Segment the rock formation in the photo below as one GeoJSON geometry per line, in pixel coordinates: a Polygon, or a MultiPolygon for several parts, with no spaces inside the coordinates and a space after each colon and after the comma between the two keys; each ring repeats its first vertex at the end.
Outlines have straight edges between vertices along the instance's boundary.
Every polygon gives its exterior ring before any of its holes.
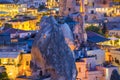
{"type": "Polygon", "coordinates": [[[51,16],[49,17],[43,17],[41,20],[41,25],[40,23],[41,29],[35,39],[34,44],[33,42],[32,53],[32,57],[31,66],[33,73],[34,78],[40,78],[42,76],[46,76],[44,75],[49,74],[51,76],[51,80],[76,80],[76,70],[75,63],[72,51],[69,47],[69,44],[74,44],[74,42],[72,42],[73,38],[73,37],[70,30],[68,25],[63,23],[64,24],[58,24],[58,22],[54,19],[55,18],[51,16]]]}
{"type": "Polygon", "coordinates": [[[41,29],[35,39],[32,49],[32,57],[31,66],[33,73],[33,77],[36,78],[41,78],[41,76],[49,75],[51,76],[51,80],[76,80],[76,70],[74,58],[75,54],[74,55],[74,50],[78,50],[81,46],[81,42],[84,46],[84,44],[87,38],[86,35],[86,33],[83,26],[84,26],[84,15],[82,16],[80,12],[80,5],[78,0],[76,3],[76,0],[60,0],[60,8],[59,15],[65,17],[59,17],[57,20],[53,17],[52,16],[48,17],[44,16],[41,20],[40,27],[41,25],[41,29]]]}

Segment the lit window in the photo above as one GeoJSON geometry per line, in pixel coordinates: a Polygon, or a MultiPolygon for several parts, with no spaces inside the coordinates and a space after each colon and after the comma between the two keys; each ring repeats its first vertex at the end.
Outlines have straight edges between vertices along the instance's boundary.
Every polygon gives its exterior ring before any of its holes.
{"type": "Polygon", "coordinates": [[[29,61],[26,61],[26,65],[28,66],[29,65],[29,61]]]}
{"type": "Polygon", "coordinates": [[[12,59],[13,64],[14,63],[14,59],[12,59]]]}

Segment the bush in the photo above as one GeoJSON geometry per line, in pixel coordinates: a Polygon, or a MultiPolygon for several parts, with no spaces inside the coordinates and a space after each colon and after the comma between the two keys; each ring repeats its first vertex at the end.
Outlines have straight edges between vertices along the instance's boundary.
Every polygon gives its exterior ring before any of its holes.
{"type": "Polygon", "coordinates": [[[118,72],[116,71],[118,70],[113,70],[111,76],[110,80],[120,80],[120,76],[118,72]]]}
{"type": "Polygon", "coordinates": [[[38,10],[39,11],[43,11],[41,10],[46,9],[45,5],[39,5],[38,10]]]}
{"type": "Polygon", "coordinates": [[[5,27],[12,28],[12,24],[5,23],[4,25],[5,27]]]}
{"type": "Polygon", "coordinates": [[[100,28],[101,27],[94,26],[92,25],[88,27],[87,26],[86,31],[91,31],[95,32],[99,34],[102,34],[102,32],[100,28]]]}
{"type": "Polygon", "coordinates": [[[9,80],[8,76],[6,72],[2,72],[4,73],[0,73],[0,80],[9,80]]]}

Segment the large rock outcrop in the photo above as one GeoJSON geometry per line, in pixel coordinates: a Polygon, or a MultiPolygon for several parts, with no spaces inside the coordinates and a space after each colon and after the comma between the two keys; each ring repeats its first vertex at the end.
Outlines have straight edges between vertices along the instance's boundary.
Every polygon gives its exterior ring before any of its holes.
{"type": "MultiPolygon", "coordinates": [[[[58,22],[54,19],[55,18],[51,16],[49,17],[43,17],[41,20],[41,29],[38,33],[33,44],[32,51],[32,57],[31,66],[33,73],[34,78],[39,78],[37,77],[43,76],[47,74],[49,74],[51,76],[51,80],[76,80],[76,68],[74,59],[72,50],[69,47],[68,43],[69,43],[69,40],[71,40],[73,39],[70,32],[70,29],[65,31],[65,29],[69,29],[68,28],[67,24],[62,25],[57,23],[58,22]],[[69,34],[68,36],[66,35],[65,34],[65,33],[69,34]],[[66,38],[68,42],[66,42],[65,40],[66,38]],[[66,28],[62,26],[67,26],[66,28]],[[67,31],[69,32],[66,32],[67,31]]],[[[71,45],[73,42],[70,42],[71,45]]]]}

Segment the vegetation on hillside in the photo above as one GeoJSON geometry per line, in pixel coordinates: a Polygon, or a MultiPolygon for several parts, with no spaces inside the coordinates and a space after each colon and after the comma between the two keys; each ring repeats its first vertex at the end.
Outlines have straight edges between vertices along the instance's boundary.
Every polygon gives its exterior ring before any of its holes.
{"type": "Polygon", "coordinates": [[[12,24],[5,23],[4,25],[5,27],[12,28],[12,24]]]}
{"type": "Polygon", "coordinates": [[[0,80],[9,80],[8,76],[6,72],[2,72],[4,73],[0,73],[0,80]]]}
{"type": "Polygon", "coordinates": [[[108,37],[108,31],[105,25],[101,26],[103,27],[98,26],[94,26],[92,25],[88,27],[87,26],[86,31],[92,31],[96,33],[100,34],[106,37],[108,37]]]}

